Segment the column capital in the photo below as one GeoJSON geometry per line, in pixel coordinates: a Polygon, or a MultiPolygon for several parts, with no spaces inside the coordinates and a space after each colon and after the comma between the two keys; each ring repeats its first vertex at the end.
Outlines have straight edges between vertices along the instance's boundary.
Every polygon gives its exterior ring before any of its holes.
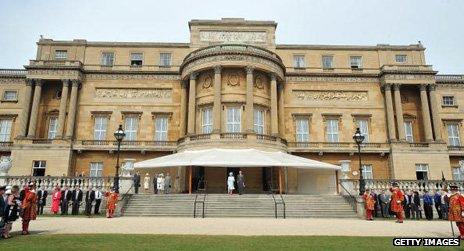
{"type": "Polygon", "coordinates": [[[34,82],[36,86],[42,86],[43,82],[42,79],[34,79],[34,82]]]}
{"type": "Polygon", "coordinates": [[[64,85],[68,85],[71,80],[69,79],[61,79],[61,80],[63,84],[64,85]]]}
{"type": "Polygon", "coordinates": [[[427,89],[428,84],[420,84],[420,91],[426,91],[427,89]]]}
{"type": "Polygon", "coordinates": [[[218,65],[214,67],[214,73],[217,74],[221,74],[222,66],[220,65],[218,65]]]}
{"type": "Polygon", "coordinates": [[[384,91],[391,91],[391,84],[384,84],[383,87],[384,91]]]}
{"type": "Polygon", "coordinates": [[[78,80],[71,80],[73,88],[74,87],[79,87],[79,85],[80,81],[78,80]]]}
{"type": "Polygon", "coordinates": [[[254,67],[252,66],[246,66],[245,69],[247,74],[252,74],[254,70],[254,67]]]}
{"type": "Polygon", "coordinates": [[[435,91],[436,89],[436,84],[430,84],[429,87],[430,92],[431,91],[435,91]]]}
{"type": "Polygon", "coordinates": [[[32,86],[34,83],[33,79],[26,79],[26,86],[32,86]]]}
{"type": "Polygon", "coordinates": [[[269,74],[271,81],[276,81],[276,74],[275,73],[271,73],[269,74]]]}
{"type": "Polygon", "coordinates": [[[401,84],[393,84],[393,87],[394,91],[399,91],[400,89],[401,84]]]}
{"type": "Polygon", "coordinates": [[[190,80],[196,80],[196,79],[198,75],[198,73],[194,72],[195,73],[191,73],[190,76],[190,80]]]}

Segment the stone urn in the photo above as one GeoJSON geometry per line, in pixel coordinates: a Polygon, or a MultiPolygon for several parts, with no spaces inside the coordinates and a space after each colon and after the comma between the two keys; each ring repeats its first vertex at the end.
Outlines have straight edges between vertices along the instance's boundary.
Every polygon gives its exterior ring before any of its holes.
{"type": "Polygon", "coordinates": [[[134,170],[134,165],[135,159],[124,159],[124,164],[123,162],[121,176],[126,177],[130,177],[134,170]]]}
{"type": "Polygon", "coordinates": [[[1,156],[0,161],[0,176],[7,176],[9,171],[10,170],[12,166],[11,159],[9,156],[1,156]]]}

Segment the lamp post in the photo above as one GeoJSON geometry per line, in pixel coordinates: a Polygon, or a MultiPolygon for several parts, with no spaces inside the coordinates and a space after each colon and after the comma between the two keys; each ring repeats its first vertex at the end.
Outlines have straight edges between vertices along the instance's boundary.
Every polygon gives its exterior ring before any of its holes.
{"type": "Polygon", "coordinates": [[[363,177],[362,169],[361,156],[361,145],[365,138],[361,133],[359,128],[357,128],[353,138],[356,143],[358,148],[359,166],[359,175],[360,173],[359,182],[359,195],[363,195],[365,191],[365,181],[363,177]]]}
{"type": "Polygon", "coordinates": [[[116,171],[114,179],[114,189],[116,193],[119,193],[119,167],[120,149],[121,141],[123,140],[126,134],[125,133],[122,127],[122,125],[119,125],[119,128],[115,131],[114,136],[116,139],[118,144],[117,147],[117,158],[116,171]]]}

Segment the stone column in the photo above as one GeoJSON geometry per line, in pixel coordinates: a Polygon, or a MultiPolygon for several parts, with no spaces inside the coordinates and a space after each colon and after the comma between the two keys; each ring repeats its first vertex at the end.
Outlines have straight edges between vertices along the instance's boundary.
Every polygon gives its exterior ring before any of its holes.
{"type": "Polygon", "coordinates": [[[190,76],[189,90],[189,94],[188,115],[188,135],[196,134],[195,133],[195,126],[196,106],[196,80],[197,74],[193,72],[190,76]]]}
{"type": "Polygon", "coordinates": [[[246,120],[245,121],[245,128],[247,133],[253,133],[254,131],[254,120],[253,101],[254,103],[253,96],[254,87],[253,84],[253,67],[247,65],[246,70],[246,99],[245,116],[246,120]]]}
{"type": "Polygon", "coordinates": [[[214,69],[214,93],[213,114],[213,133],[219,133],[222,131],[221,128],[221,90],[222,86],[221,81],[221,66],[216,66],[214,69]]]}
{"type": "Polygon", "coordinates": [[[19,118],[20,125],[19,134],[18,132],[19,137],[26,137],[27,135],[27,127],[30,111],[30,105],[32,93],[33,80],[31,79],[26,79],[26,87],[24,101],[23,111],[22,111],[20,119],[19,118]]]}
{"type": "Polygon", "coordinates": [[[278,86],[278,91],[279,95],[278,106],[279,127],[280,135],[281,138],[285,138],[285,132],[284,109],[284,84],[282,83],[281,82],[278,86]]]}
{"type": "Polygon", "coordinates": [[[433,141],[432,126],[431,128],[430,111],[428,102],[427,89],[427,85],[423,83],[420,87],[421,106],[422,112],[422,117],[424,129],[426,142],[429,142],[433,141]]]}
{"type": "Polygon", "coordinates": [[[278,123],[277,96],[277,83],[275,74],[271,74],[270,90],[271,92],[271,114],[270,118],[271,124],[271,135],[276,136],[278,136],[278,123]]]}
{"type": "Polygon", "coordinates": [[[64,124],[66,116],[66,109],[68,94],[68,90],[69,80],[65,79],[61,81],[63,83],[61,95],[59,110],[58,122],[57,131],[57,137],[58,139],[63,138],[63,132],[64,124]]]}
{"type": "Polygon", "coordinates": [[[72,84],[70,100],[68,115],[67,125],[66,132],[66,138],[71,139],[72,139],[73,135],[74,126],[76,114],[77,106],[77,99],[79,82],[76,80],[72,80],[72,84]]]}
{"type": "Polygon", "coordinates": [[[35,88],[34,93],[33,102],[31,110],[30,120],[28,132],[27,138],[34,138],[35,136],[37,123],[37,119],[39,110],[39,107],[41,96],[42,79],[34,79],[35,84],[35,88]]]}
{"type": "Polygon", "coordinates": [[[384,84],[384,89],[386,108],[387,121],[388,131],[388,135],[390,142],[395,141],[396,139],[395,127],[394,122],[394,115],[392,98],[391,91],[391,86],[390,84],[386,84],[385,86],[384,84]]]}
{"type": "Polygon", "coordinates": [[[437,102],[436,93],[436,86],[437,85],[433,84],[429,86],[430,92],[430,103],[432,116],[433,126],[435,138],[436,141],[442,141],[442,130],[441,132],[442,126],[441,119],[439,113],[439,103],[437,102]]]}
{"type": "Polygon", "coordinates": [[[394,84],[394,92],[395,106],[397,122],[398,138],[401,141],[405,141],[405,134],[404,123],[402,107],[401,101],[400,86],[399,84],[394,84]]]}
{"type": "Polygon", "coordinates": [[[181,84],[181,91],[180,118],[179,124],[180,130],[180,135],[178,136],[182,137],[185,136],[186,132],[186,128],[187,110],[187,85],[186,81],[182,81],[181,84]]]}

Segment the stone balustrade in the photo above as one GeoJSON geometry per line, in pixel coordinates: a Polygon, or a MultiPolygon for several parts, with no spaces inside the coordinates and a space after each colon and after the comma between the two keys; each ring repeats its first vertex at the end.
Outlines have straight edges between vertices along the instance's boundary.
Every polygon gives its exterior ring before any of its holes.
{"type": "MultiPolygon", "coordinates": [[[[289,151],[299,151],[303,152],[307,151],[312,152],[330,152],[334,151],[341,152],[339,151],[353,152],[357,152],[357,144],[353,142],[289,142],[287,143],[289,151]]],[[[388,153],[390,148],[388,143],[365,143],[361,145],[362,153],[368,152],[377,153],[388,153]]]]}
{"type": "Polygon", "coordinates": [[[437,82],[463,82],[464,80],[464,75],[436,75],[435,78],[437,82]]]}
{"type": "Polygon", "coordinates": [[[82,62],[75,60],[30,60],[30,64],[29,64],[28,68],[40,67],[44,67],[57,68],[55,67],[64,68],[82,68],[82,62]]]}
{"type": "MultiPolygon", "coordinates": [[[[142,140],[138,141],[121,141],[121,150],[146,151],[154,150],[161,151],[172,151],[176,149],[177,145],[177,141],[145,141],[142,140]]],[[[115,151],[117,147],[117,141],[113,140],[79,140],[74,142],[73,149],[78,150],[102,150],[115,151]]]]}
{"type": "Polygon", "coordinates": [[[0,69],[0,75],[5,76],[12,76],[21,77],[25,76],[27,71],[22,69],[0,69]]]}

